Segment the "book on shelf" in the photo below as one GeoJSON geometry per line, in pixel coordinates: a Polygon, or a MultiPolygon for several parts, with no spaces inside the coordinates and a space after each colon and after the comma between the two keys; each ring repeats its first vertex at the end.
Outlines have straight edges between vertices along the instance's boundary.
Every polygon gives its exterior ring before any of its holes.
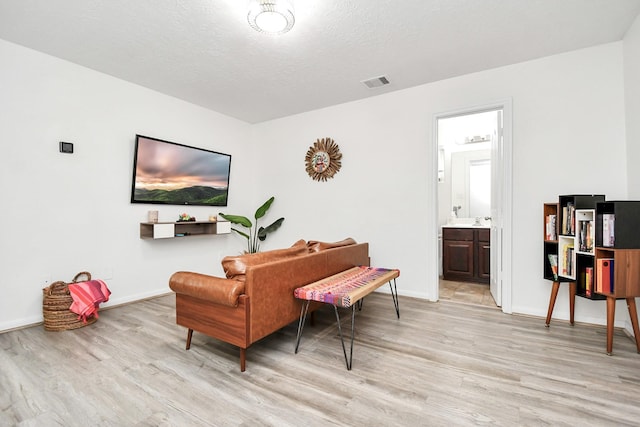
{"type": "Polygon", "coordinates": [[[571,245],[567,245],[563,247],[562,257],[561,270],[563,276],[574,276],[574,267],[573,263],[574,253],[574,247],[571,245]]]}
{"type": "Polygon", "coordinates": [[[614,259],[610,258],[603,258],[597,260],[597,275],[596,292],[604,294],[610,294],[614,293],[614,259]]]}
{"type": "Polygon", "coordinates": [[[550,263],[551,269],[554,278],[554,282],[558,280],[558,255],[554,254],[548,254],[548,258],[550,263]]]}
{"type": "Polygon", "coordinates": [[[575,235],[575,207],[570,201],[565,207],[564,205],[562,212],[563,212],[562,225],[562,234],[569,235],[575,235]]]}
{"type": "Polygon", "coordinates": [[[613,294],[615,292],[614,281],[615,274],[614,265],[614,260],[610,260],[609,281],[609,292],[613,294]]]}
{"type": "Polygon", "coordinates": [[[615,214],[602,214],[602,241],[604,247],[613,247],[615,244],[615,214]]]}
{"type": "Polygon", "coordinates": [[[587,297],[591,297],[592,296],[593,284],[593,267],[586,267],[585,270],[585,293],[587,297]]]}
{"type": "Polygon", "coordinates": [[[550,241],[557,240],[556,231],[556,226],[557,216],[553,214],[546,216],[546,221],[545,226],[546,224],[545,233],[545,239],[550,241]]]}
{"type": "Polygon", "coordinates": [[[579,239],[579,250],[582,252],[593,252],[592,224],[593,222],[590,220],[581,220],[579,223],[579,231],[578,235],[579,239]]]}

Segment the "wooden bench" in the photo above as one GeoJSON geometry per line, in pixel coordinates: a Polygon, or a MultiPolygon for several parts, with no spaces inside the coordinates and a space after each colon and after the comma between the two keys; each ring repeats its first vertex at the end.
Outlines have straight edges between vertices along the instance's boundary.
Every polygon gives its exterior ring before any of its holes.
{"type": "Polygon", "coordinates": [[[294,290],[294,296],[299,299],[304,300],[301,310],[296,340],[295,353],[297,354],[309,306],[312,301],[316,301],[333,305],[336,317],[347,369],[351,371],[352,363],[355,317],[355,308],[361,309],[363,298],[381,286],[388,282],[397,316],[399,319],[399,307],[396,283],[396,279],[400,273],[398,269],[387,269],[362,266],[358,266],[294,290]],[[350,353],[348,358],[343,337],[340,319],[338,312],[338,307],[347,308],[351,307],[352,311],[351,320],[351,340],[350,353]]]}

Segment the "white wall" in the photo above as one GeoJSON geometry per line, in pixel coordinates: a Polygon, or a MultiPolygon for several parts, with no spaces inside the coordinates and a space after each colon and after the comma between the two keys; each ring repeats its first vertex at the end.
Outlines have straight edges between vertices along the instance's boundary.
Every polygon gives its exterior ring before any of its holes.
{"type": "MultiPolygon", "coordinates": [[[[88,270],[97,278],[106,279],[112,293],[110,305],[168,292],[169,275],[180,268],[220,274],[220,260],[223,255],[241,250],[240,243],[233,236],[199,237],[167,241],[152,241],[139,239],[139,222],[145,221],[147,211],[157,205],[130,205],[133,148],[136,133],[229,153],[233,155],[232,162],[229,211],[245,208],[245,197],[252,200],[254,188],[246,146],[250,125],[146,89],[4,41],[0,42],[0,136],[3,152],[0,156],[0,194],[4,224],[0,247],[0,331],[42,320],[42,290],[45,280],[69,280],[79,271],[88,270]],[[74,142],[75,154],[63,154],[58,151],[58,141],[74,142]]],[[[185,208],[159,206],[160,220],[174,220],[185,208]]],[[[187,211],[197,217],[205,217],[222,209],[193,206],[187,211]]]]}
{"type": "MultiPolygon", "coordinates": [[[[428,299],[427,283],[436,276],[426,268],[426,260],[438,256],[433,250],[437,232],[431,229],[436,208],[427,204],[435,175],[432,166],[435,153],[432,129],[434,114],[469,108],[511,98],[513,102],[513,275],[512,307],[514,312],[545,316],[552,284],[542,279],[542,203],[556,200],[559,194],[584,193],[604,193],[613,198],[626,197],[626,167],[618,161],[625,156],[622,42],[605,45],[456,78],[256,125],[253,130],[262,142],[261,155],[278,174],[264,173],[262,187],[278,189],[279,208],[288,218],[277,238],[281,244],[288,244],[299,238],[333,240],[351,236],[360,241],[369,241],[372,265],[400,268],[399,293],[428,299]],[[314,182],[305,173],[304,158],[308,146],[321,137],[332,137],[340,146],[343,155],[342,170],[329,182],[314,182]],[[601,154],[606,145],[607,157],[601,154]]],[[[605,322],[605,303],[578,299],[575,318],[579,321],[605,322]]],[[[568,318],[568,292],[563,289],[556,306],[555,317],[568,318]]],[[[626,310],[619,309],[620,320],[626,310]]]]}
{"type": "Polygon", "coordinates": [[[629,199],[636,200],[640,200],[640,168],[638,164],[640,160],[640,16],[638,16],[632,26],[627,33],[624,42],[624,68],[625,90],[626,119],[627,159],[629,199]]]}
{"type": "MultiPolygon", "coordinates": [[[[268,239],[264,249],[286,246],[301,238],[331,241],[350,236],[371,243],[372,265],[401,268],[400,294],[428,298],[427,285],[436,275],[426,269],[427,260],[435,259],[436,230],[431,228],[436,209],[426,202],[431,196],[435,150],[432,129],[435,114],[482,105],[509,98],[513,99],[513,312],[546,315],[550,283],[542,279],[541,203],[556,200],[558,194],[602,192],[612,199],[627,196],[627,168],[618,160],[625,157],[625,136],[622,41],[456,78],[252,126],[154,92],[0,40],[0,138],[5,150],[0,159],[0,196],[7,223],[0,244],[3,297],[0,301],[0,331],[41,320],[42,280],[70,279],[77,271],[87,270],[108,281],[113,293],[110,305],[166,292],[168,275],[182,268],[220,275],[220,257],[241,251],[243,243],[236,235],[153,242],[138,238],[138,223],[144,220],[150,205],[130,205],[129,200],[134,135],[139,133],[233,154],[230,205],[225,211],[251,216],[257,205],[273,194],[277,198],[265,222],[285,215],[285,225],[268,239]],[[317,138],[333,137],[343,151],[343,169],[329,182],[311,181],[304,169],[304,154],[317,138]],[[57,153],[59,140],[75,142],[75,155],[57,153]]],[[[604,303],[577,299],[576,320],[605,323],[604,303]]],[[[568,318],[568,298],[564,289],[557,302],[555,317],[568,318]]],[[[160,220],[173,220],[182,209],[160,208],[160,220]]],[[[213,212],[209,208],[192,208],[190,213],[203,217],[213,212]]],[[[621,305],[616,314],[619,322],[629,317],[621,305]]]]}

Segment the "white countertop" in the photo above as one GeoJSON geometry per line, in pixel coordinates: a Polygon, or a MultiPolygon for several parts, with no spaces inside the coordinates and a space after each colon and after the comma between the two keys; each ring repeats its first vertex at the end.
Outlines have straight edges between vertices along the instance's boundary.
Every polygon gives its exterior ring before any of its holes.
{"type": "Polygon", "coordinates": [[[464,224],[448,224],[442,225],[442,228],[482,228],[486,229],[490,228],[490,225],[480,225],[466,224],[462,223],[464,224]]]}

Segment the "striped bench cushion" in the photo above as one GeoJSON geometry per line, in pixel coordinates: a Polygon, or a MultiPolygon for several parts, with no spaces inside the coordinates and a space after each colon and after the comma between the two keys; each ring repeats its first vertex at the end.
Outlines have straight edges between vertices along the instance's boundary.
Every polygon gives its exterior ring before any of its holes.
{"type": "Polygon", "coordinates": [[[398,277],[400,273],[398,269],[388,269],[362,266],[358,266],[294,290],[294,296],[299,299],[316,301],[335,305],[341,307],[349,307],[356,303],[357,301],[391,280],[398,277]]]}

